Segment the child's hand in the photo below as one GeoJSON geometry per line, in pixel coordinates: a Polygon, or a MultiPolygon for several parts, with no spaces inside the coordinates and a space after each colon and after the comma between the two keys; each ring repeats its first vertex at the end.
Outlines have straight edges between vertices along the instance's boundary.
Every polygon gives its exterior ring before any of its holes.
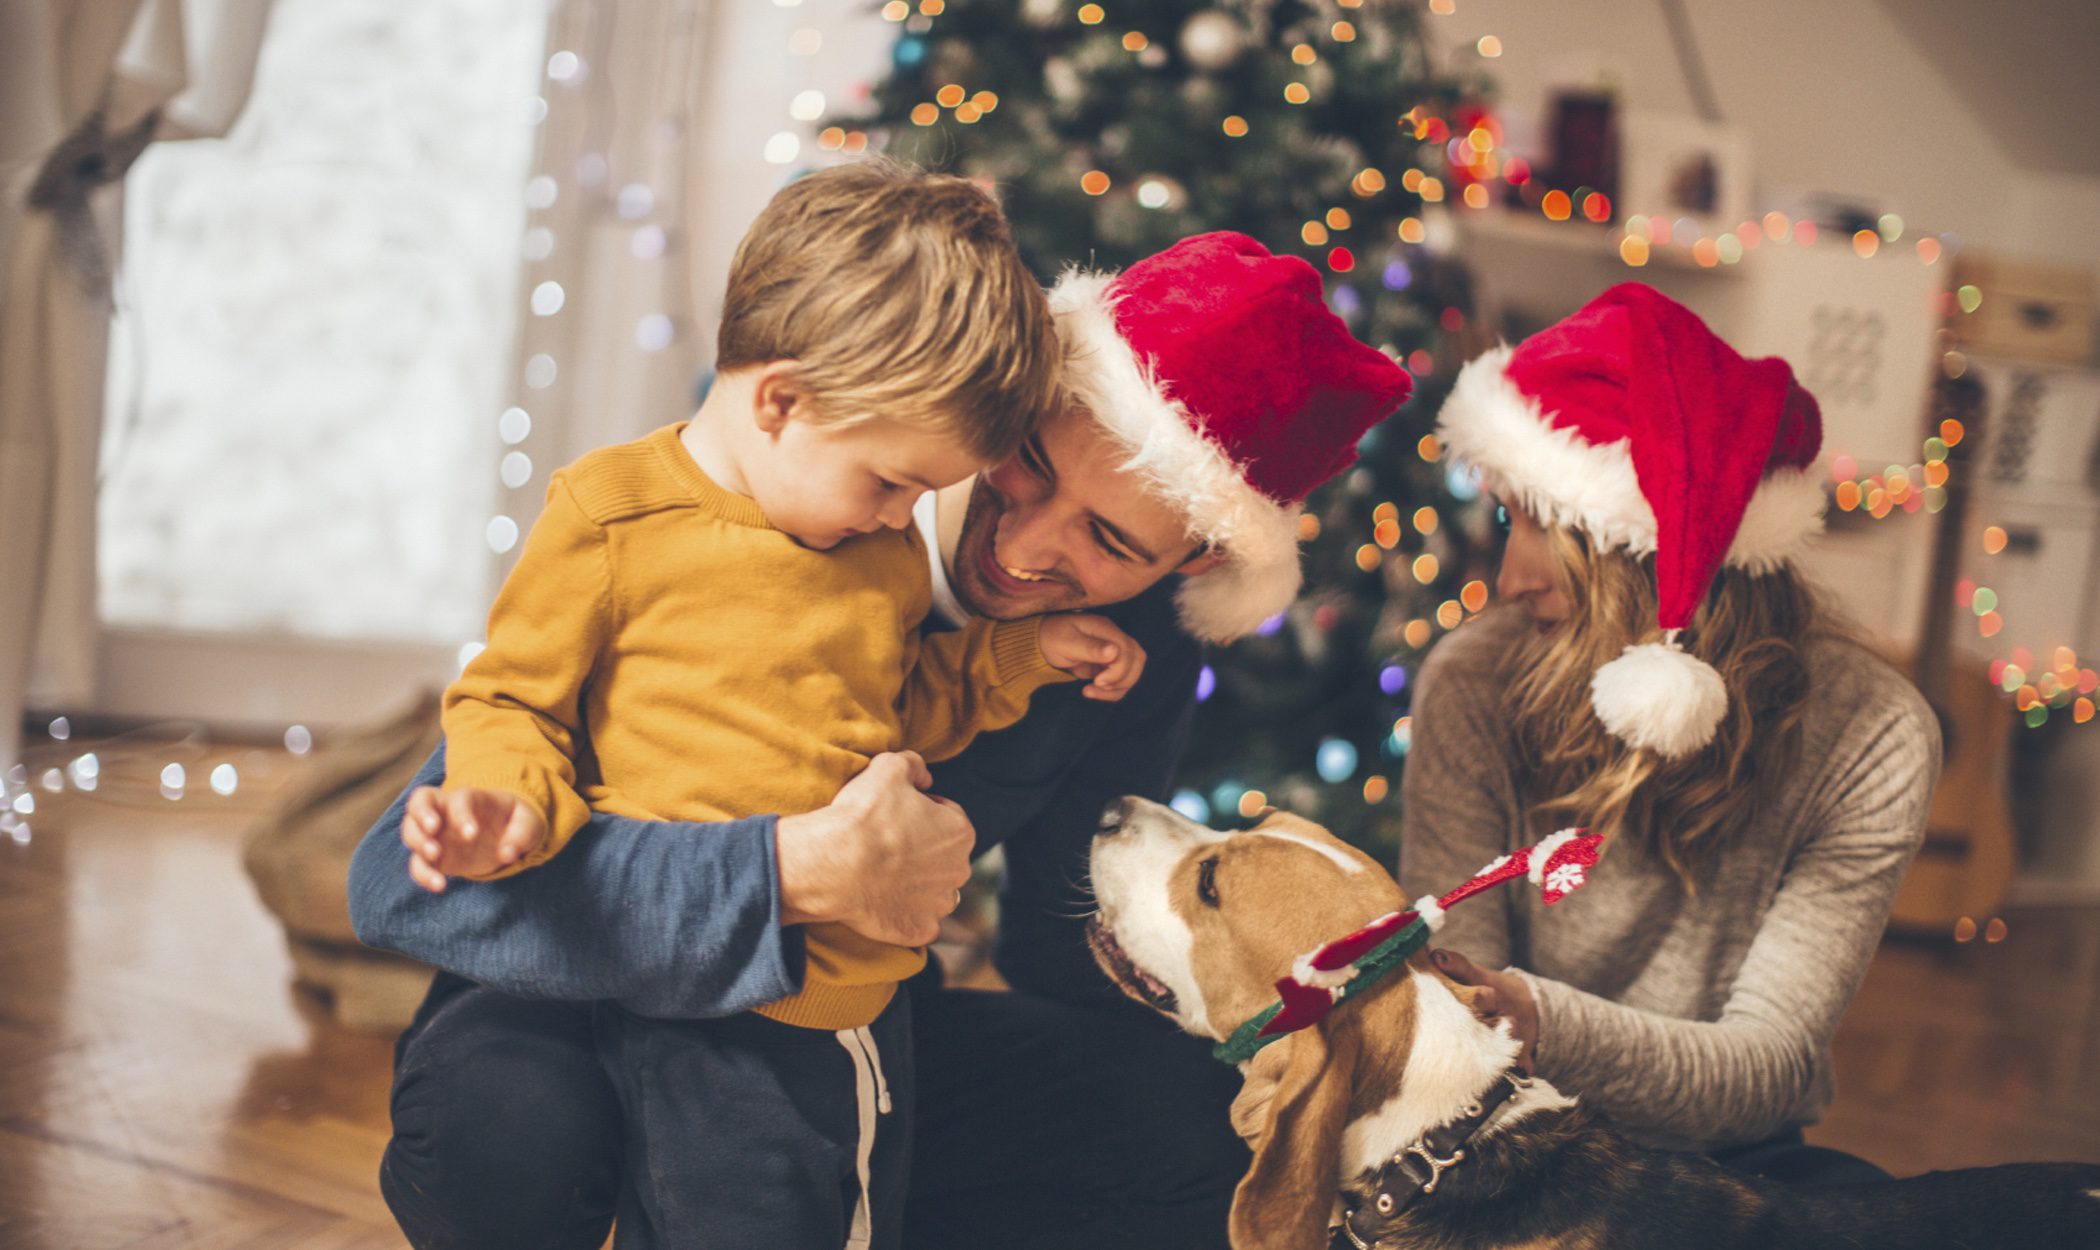
{"type": "Polygon", "coordinates": [[[1147,658],[1142,647],[1126,633],[1104,617],[1088,614],[1046,616],[1039,627],[1039,646],[1051,665],[1090,681],[1083,691],[1084,697],[1110,701],[1120,700],[1140,678],[1147,658]]]}
{"type": "Polygon", "coordinates": [[[507,793],[483,789],[465,789],[447,792],[426,785],[411,792],[401,826],[401,838],[410,851],[409,872],[418,884],[435,893],[444,892],[447,876],[480,876],[516,862],[543,842],[548,830],[536,810],[507,793]]]}

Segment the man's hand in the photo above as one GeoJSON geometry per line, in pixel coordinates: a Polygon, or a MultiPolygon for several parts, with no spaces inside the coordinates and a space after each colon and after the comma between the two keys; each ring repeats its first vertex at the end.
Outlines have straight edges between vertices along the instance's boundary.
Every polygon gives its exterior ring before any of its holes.
{"type": "Polygon", "coordinates": [[[1090,681],[1082,693],[1087,698],[1119,702],[1141,676],[1147,657],[1141,645],[1105,617],[1088,614],[1065,614],[1044,617],[1039,630],[1039,645],[1049,664],[1090,681]]]}
{"type": "Polygon", "coordinates": [[[1537,1003],[1527,982],[1513,972],[1481,969],[1455,950],[1439,949],[1432,952],[1432,962],[1448,977],[1460,984],[1479,989],[1473,1006],[1485,1018],[1499,1017],[1510,1021],[1514,1035],[1522,1045],[1517,1062],[1526,1073],[1533,1071],[1540,1024],[1537,1003]]]}
{"type": "Polygon", "coordinates": [[[783,924],[837,921],[872,939],[904,946],[927,946],[938,936],[940,919],[954,910],[969,876],[976,832],[959,805],[924,793],[932,779],[921,756],[908,752],[878,754],[823,810],[779,819],[776,834],[783,924]]]}
{"type": "Polygon", "coordinates": [[[408,870],[416,883],[436,894],[445,891],[447,876],[482,876],[513,863],[540,845],[548,833],[538,812],[509,793],[484,789],[463,789],[447,792],[425,785],[411,792],[401,826],[401,838],[411,853],[408,870]]]}

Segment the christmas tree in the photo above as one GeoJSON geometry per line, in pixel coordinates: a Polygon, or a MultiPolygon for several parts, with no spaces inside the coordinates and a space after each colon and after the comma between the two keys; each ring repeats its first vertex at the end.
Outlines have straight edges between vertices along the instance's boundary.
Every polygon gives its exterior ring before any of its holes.
{"type": "Polygon", "coordinates": [[[893,0],[881,12],[900,26],[892,73],[873,88],[874,113],[826,128],[819,145],[853,153],[873,143],[894,156],[996,185],[1026,258],[1047,285],[1069,263],[1120,268],[1191,234],[1229,228],[1313,263],[1326,277],[1330,304],[1359,338],[1396,356],[1417,376],[1417,397],[1362,442],[1360,465],[1307,502],[1306,589],[1297,606],[1243,642],[1214,651],[1198,689],[1201,705],[1175,806],[1225,826],[1272,803],[1308,816],[1381,855],[1397,844],[1397,774],[1408,748],[1408,678],[1433,640],[1485,605],[1485,529],[1470,484],[1443,472],[1430,431],[1444,384],[1468,354],[1466,274],[1448,254],[1447,200],[1486,204],[1488,180],[1522,181],[1521,163],[1503,161],[1484,83],[1438,70],[1423,36],[1421,6],[1399,0],[1235,0],[1209,5],[1181,1],[893,0]]]}

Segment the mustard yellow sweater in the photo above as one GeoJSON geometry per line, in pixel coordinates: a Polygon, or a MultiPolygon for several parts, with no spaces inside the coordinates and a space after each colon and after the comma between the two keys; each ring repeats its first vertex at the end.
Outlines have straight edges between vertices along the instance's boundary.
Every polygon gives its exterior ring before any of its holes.
{"type": "MultiPolygon", "coordinates": [[[[635,442],[598,450],[553,475],[544,511],[492,608],[486,645],[446,693],[447,788],[489,788],[517,794],[545,817],[550,836],[512,872],[556,855],[595,810],[640,819],[712,821],[819,809],[878,752],[912,748],[934,760],[958,753],[978,733],[1019,720],[1033,691],[1066,675],[1048,665],[1037,643],[1038,621],[979,622],[964,630],[921,637],[918,627],[932,604],[927,553],[915,527],[855,537],[829,551],[807,550],[770,525],[752,500],[717,487],[692,461],[673,425],[635,442]]],[[[875,942],[835,923],[808,926],[805,989],[759,1011],[790,1025],[831,1030],[864,1026],[879,1016],[900,982],[924,966],[924,951],[875,942]]]]}

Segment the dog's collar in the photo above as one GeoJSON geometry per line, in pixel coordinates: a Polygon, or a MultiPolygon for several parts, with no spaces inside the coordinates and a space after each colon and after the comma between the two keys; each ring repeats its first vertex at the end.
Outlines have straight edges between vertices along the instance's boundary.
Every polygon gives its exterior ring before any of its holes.
{"type": "Polygon", "coordinates": [[[1359,1205],[1344,1197],[1344,1213],[1329,1250],[1374,1250],[1382,1231],[1423,1196],[1435,1193],[1446,1172],[1467,1162],[1467,1147],[1481,1129],[1530,1079],[1504,1072],[1475,1100],[1464,1107],[1459,1118],[1435,1128],[1393,1155],[1377,1174],[1371,1194],[1359,1205]],[[1375,1225],[1366,1231],[1361,1225],[1375,1225]]]}
{"type": "MultiPolygon", "coordinates": [[[[1407,958],[1424,946],[1433,929],[1430,922],[1413,911],[1400,914],[1408,921],[1382,943],[1348,965],[1351,976],[1341,984],[1312,992],[1326,1001],[1312,1004],[1317,1014],[1294,1020],[1285,1014],[1293,1007],[1294,990],[1305,992],[1304,984],[1287,978],[1276,983],[1283,998],[1240,1025],[1233,1034],[1213,1048],[1214,1057],[1233,1066],[1245,1062],[1268,1045],[1324,1016],[1327,1009],[1364,991],[1404,964],[1407,958]]],[[[1299,1015],[1311,1014],[1301,1007],[1299,1015]]]]}
{"type": "Polygon", "coordinates": [[[1426,943],[1450,906],[1510,880],[1525,878],[1540,888],[1544,904],[1551,905],[1586,882],[1588,870],[1596,864],[1603,835],[1570,828],[1491,862],[1464,884],[1440,897],[1426,896],[1409,909],[1384,916],[1361,929],[1298,957],[1289,975],[1275,981],[1280,1000],[1244,1022],[1211,1052],[1222,1062],[1239,1065],[1282,1036],[1319,1022],[1334,1005],[1358,994],[1395,969],[1426,943]]]}

